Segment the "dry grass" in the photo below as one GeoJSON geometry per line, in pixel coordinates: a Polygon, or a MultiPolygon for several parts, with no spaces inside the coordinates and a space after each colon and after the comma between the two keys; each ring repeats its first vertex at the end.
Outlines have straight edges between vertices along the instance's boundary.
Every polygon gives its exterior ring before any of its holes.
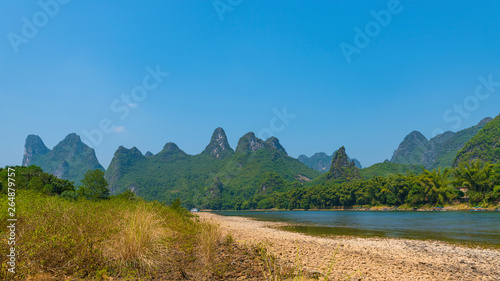
{"type": "Polygon", "coordinates": [[[217,253],[217,249],[220,243],[221,239],[221,233],[219,227],[215,225],[206,223],[201,223],[200,227],[201,227],[200,235],[199,240],[200,238],[199,245],[200,249],[199,254],[202,261],[205,266],[207,266],[213,262],[217,253]]]}
{"type": "MultiPolygon", "coordinates": [[[[245,276],[259,280],[264,279],[262,265],[258,251],[237,245],[230,236],[222,237],[218,226],[193,219],[187,212],[177,209],[172,209],[158,203],[114,199],[100,202],[81,201],[71,202],[62,199],[24,191],[17,194],[17,210],[18,222],[17,243],[18,257],[17,272],[14,277],[6,271],[7,242],[5,238],[0,239],[0,262],[2,266],[0,273],[0,279],[34,280],[56,278],[104,280],[111,277],[127,280],[148,280],[154,278],[162,280],[179,280],[183,279],[198,280],[223,280],[245,276]]],[[[6,219],[4,211],[0,215],[0,237],[5,237],[6,219]]],[[[5,197],[0,197],[0,202],[3,207],[7,202],[5,197]]]]}
{"type": "MultiPolygon", "coordinates": [[[[72,202],[31,192],[23,191],[17,195],[17,210],[18,222],[17,243],[18,257],[17,272],[14,277],[6,271],[7,242],[5,238],[0,239],[0,279],[35,280],[63,279],[80,280],[106,280],[111,278],[122,280],[233,280],[242,277],[252,280],[312,280],[322,277],[327,280],[330,271],[313,277],[302,269],[298,255],[295,268],[282,267],[277,258],[268,251],[266,245],[247,246],[236,243],[230,235],[222,236],[220,227],[211,223],[201,222],[182,209],[173,209],[157,203],[149,203],[141,200],[133,201],[115,199],[97,202],[83,201],[72,202]]],[[[6,237],[6,215],[0,211],[0,237],[6,237]]],[[[5,197],[0,197],[0,204],[4,207],[7,201],[5,197]]],[[[340,278],[348,279],[351,275],[340,278]]]]}
{"type": "Polygon", "coordinates": [[[158,208],[145,205],[140,205],[133,209],[123,214],[119,224],[120,231],[111,236],[108,240],[103,242],[102,248],[104,257],[118,262],[123,267],[131,266],[140,269],[150,269],[159,270],[165,261],[168,254],[168,249],[165,242],[167,238],[173,236],[173,231],[169,229],[164,220],[159,215],[158,208]]]}

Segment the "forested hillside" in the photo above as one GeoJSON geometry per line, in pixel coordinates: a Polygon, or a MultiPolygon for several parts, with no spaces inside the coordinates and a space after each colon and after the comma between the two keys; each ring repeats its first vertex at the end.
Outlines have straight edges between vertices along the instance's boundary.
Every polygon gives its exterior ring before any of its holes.
{"type": "Polygon", "coordinates": [[[29,135],[26,140],[25,145],[25,151],[22,164],[24,166],[36,165],[42,168],[46,172],[54,175],[59,178],[66,179],[75,183],[75,185],[79,185],[84,173],[89,170],[99,169],[103,171],[105,170],[99,163],[95,154],[94,150],[83,143],[78,135],[73,133],[66,136],[66,138],[59,143],[51,150],[47,148],[40,137],[35,135],[29,135]]]}
{"type": "Polygon", "coordinates": [[[169,202],[180,197],[188,207],[196,206],[198,207],[217,208],[221,203],[222,198],[229,196],[236,201],[262,191],[261,183],[269,173],[276,173],[288,181],[307,182],[319,175],[319,172],[315,171],[289,156],[276,138],[272,137],[265,141],[258,138],[251,132],[240,138],[236,151],[232,150],[228,144],[226,135],[222,128],[217,128],[205,150],[201,153],[196,155],[188,155],[173,143],[167,143],[160,153],[146,157],[136,148],[128,149],[121,147],[116,151],[112,161],[106,172],[106,177],[110,183],[112,193],[118,193],[128,189],[147,199],[169,202]]]}
{"type": "MultiPolygon", "coordinates": [[[[135,147],[129,149],[121,146],[117,149],[105,175],[113,195],[128,191],[147,199],[168,203],[180,198],[186,208],[194,207],[212,209],[321,208],[336,206],[369,205],[379,204],[416,206],[424,204],[439,205],[450,203],[464,196],[454,188],[470,185],[471,203],[492,203],[498,200],[498,166],[493,166],[485,162],[497,163],[499,158],[500,120],[498,115],[492,122],[487,118],[476,126],[456,133],[448,132],[437,136],[429,141],[421,133],[413,132],[407,136],[393,156],[393,161],[385,161],[360,170],[354,160],[349,158],[344,147],[337,150],[328,164],[328,171],[322,173],[302,163],[310,160],[309,166],[325,165],[325,154],[309,158],[299,157],[302,161],[290,157],[277,138],[271,137],[264,141],[251,132],[246,134],[239,139],[236,149],[232,149],[222,128],[216,128],[206,148],[199,154],[189,156],[174,143],[166,143],[162,150],[156,154],[149,152],[144,154],[135,147]],[[455,155],[455,169],[447,169],[455,155]],[[471,176],[473,172],[477,179],[466,181],[466,175],[471,176]],[[463,146],[457,156],[454,150],[463,146]],[[398,163],[393,162],[415,162],[423,164],[398,163]]],[[[94,151],[82,143],[77,134],[70,134],[52,150],[48,149],[39,137],[31,135],[27,138],[23,165],[41,164],[43,170],[52,174],[54,179],[61,178],[76,179],[75,190],[88,170],[103,170],[97,161],[94,151]]]]}
{"type": "Polygon", "coordinates": [[[405,138],[393,155],[391,162],[402,164],[409,164],[423,166],[428,169],[451,167],[454,159],[458,153],[470,139],[474,137],[486,124],[492,120],[491,118],[485,118],[475,126],[465,129],[455,133],[450,131],[438,135],[429,140],[418,131],[413,131],[407,136],[405,138]]]}
{"type": "Polygon", "coordinates": [[[465,145],[459,152],[454,161],[455,166],[462,162],[470,162],[478,159],[484,162],[489,162],[496,163],[500,161],[500,115],[487,124],[469,141],[465,145]]]}

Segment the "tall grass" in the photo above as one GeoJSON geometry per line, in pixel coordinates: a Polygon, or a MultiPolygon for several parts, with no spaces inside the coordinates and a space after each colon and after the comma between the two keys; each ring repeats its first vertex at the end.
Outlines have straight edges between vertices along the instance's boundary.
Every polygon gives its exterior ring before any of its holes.
{"type": "MultiPolygon", "coordinates": [[[[51,276],[60,278],[65,277],[88,279],[96,279],[108,277],[149,279],[153,277],[166,280],[197,279],[223,275],[229,267],[220,265],[222,261],[216,257],[219,252],[230,246],[223,243],[217,226],[196,221],[185,211],[164,206],[158,203],[117,199],[95,202],[84,200],[73,202],[28,191],[20,191],[17,195],[17,247],[18,257],[17,272],[15,276],[6,271],[6,255],[8,251],[6,236],[6,212],[0,212],[0,262],[2,266],[0,273],[0,280],[9,279],[24,280],[28,278],[41,279],[51,276]]],[[[7,206],[6,197],[0,197],[1,206],[7,206]]]]}
{"type": "Polygon", "coordinates": [[[219,227],[215,225],[206,223],[201,223],[201,234],[199,238],[200,240],[200,250],[199,254],[204,265],[207,266],[213,262],[217,253],[217,249],[219,244],[221,240],[221,233],[219,227]]]}
{"type": "MultiPolygon", "coordinates": [[[[278,260],[267,249],[267,245],[261,244],[256,247],[238,245],[229,234],[222,238],[221,231],[217,225],[201,222],[179,207],[167,207],[162,204],[140,200],[115,199],[93,202],[82,199],[75,202],[56,197],[43,195],[32,191],[20,191],[16,197],[17,225],[17,241],[16,248],[18,257],[15,276],[7,272],[6,257],[9,250],[6,237],[7,212],[0,210],[0,280],[14,280],[81,279],[102,280],[113,278],[128,280],[184,280],[217,280],[236,279],[244,275],[253,280],[304,280],[305,272],[298,257],[295,268],[282,267],[278,260]]],[[[7,207],[7,198],[0,195],[0,206],[7,207]]],[[[331,268],[324,276],[328,279],[331,268]]]]}
{"type": "MultiPolygon", "coordinates": [[[[106,262],[101,252],[99,245],[107,239],[115,231],[112,227],[112,217],[118,215],[111,212],[105,206],[111,202],[97,204],[86,201],[75,203],[59,200],[54,197],[48,197],[32,192],[25,191],[18,194],[16,199],[17,203],[16,209],[17,213],[17,235],[16,248],[18,253],[17,276],[21,279],[41,272],[52,273],[58,272],[65,275],[72,275],[85,276],[96,269],[105,266],[106,262]]],[[[0,224],[5,224],[6,220],[5,213],[1,212],[0,224]]],[[[0,271],[0,277],[7,278],[12,275],[0,271]]],[[[2,239],[2,251],[6,251],[6,241],[2,239]]]]}
{"type": "Polygon", "coordinates": [[[104,256],[110,260],[116,261],[123,267],[130,267],[140,269],[142,274],[150,268],[156,270],[160,269],[168,254],[168,248],[166,242],[167,238],[173,236],[173,232],[160,216],[160,207],[141,204],[129,211],[124,213],[118,222],[119,230],[104,241],[102,247],[104,256]]]}

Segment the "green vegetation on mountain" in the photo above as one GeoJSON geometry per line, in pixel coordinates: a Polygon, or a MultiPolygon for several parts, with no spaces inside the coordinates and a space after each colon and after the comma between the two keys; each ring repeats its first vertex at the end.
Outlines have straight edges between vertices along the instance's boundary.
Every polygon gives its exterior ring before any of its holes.
{"type": "MultiPolygon", "coordinates": [[[[274,208],[283,209],[329,209],[341,207],[386,205],[384,206],[396,206],[405,205],[409,207],[434,206],[442,206],[446,204],[451,204],[465,195],[469,196],[471,205],[498,205],[500,198],[500,165],[493,166],[488,164],[477,164],[473,169],[474,176],[470,179],[467,174],[471,172],[468,166],[452,169],[425,170],[419,175],[409,172],[405,174],[390,175],[386,177],[379,176],[369,179],[340,182],[332,180],[327,180],[315,184],[302,186],[300,185],[280,191],[263,194],[258,194],[246,200],[244,204],[232,206],[238,209],[274,208]],[[465,193],[455,188],[463,186],[471,188],[465,193]]],[[[222,204],[223,209],[231,204],[222,204]]],[[[290,183],[284,182],[285,186],[290,183]]]]}
{"type": "Polygon", "coordinates": [[[39,136],[33,135],[29,135],[26,140],[25,147],[25,152],[22,165],[25,166],[35,165],[41,167],[46,172],[54,175],[59,178],[66,179],[75,183],[75,185],[79,185],[86,171],[98,169],[104,171],[104,169],[99,163],[96,157],[94,150],[83,143],[78,135],[73,133],[68,135],[65,139],[58,144],[51,150],[47,148],[39,136]]]}
{"type": "MultiPolygon", "coordinates": [[[[300,155],[297,159],[302,163],[309,167],[314,169],[322,173],[328,172],[333,158],[336,151],[331,155],[330,156],[325,153],[321,152],[320,153],[316,153],[310,157],[308,157],[304,155],[300,155]]],[[[349,162],[353,161],[356,167],[360,169],[362,168],[362,166],[360,162],[356,159],[351,159],[348,155],[348,160],[349,162]]]]}
{"type": "MultiPolygon", "coordinates": [[[[81,161],[86,168],[79,168],[81,180],[86,172],[90,180],[84,179],[83,187],[75,188],[68,180],[65,187],[57,187],[64,182],[56,177],[33,180],[35,186],[44,186],[45,194],[59,194],[63,198],[74,201],[80,198],[94,199],[107,198],[106,188],[99,188],[109,183],[111,194],[122,194],[126,197],[132,197],[136,194],[148,200],[157,200],[161,202],[172,202],[179,198],[184,206],[213,209],[316,208],[359,205],[405,205],[412,206],[448,204],[464,196],[457,188],[468,188],[467,196],[472,204],[490,204],[498,201],[498,165],[470,163],[460,160],[463,154],[472,160],[478,159],[497,162],[499,116],[492,121],[485,119],[476,126],[456,133],[448,132],[437,136],[429,141],[420,133],[414,132],[407,136],[394,155],[393,160],[441,165],[445,168],[429,169],[421,165],[397,163],[386,161],[360,170],[347,155],[344,146],[336,151],[329,165],[328,172],[321,173],[290,157],[275,136],[263,141],[250,132],[241,137],[235,150],[230,147],[225,133],[222,128],[217,128],[202,153],[190,156],[173,143],[167,143],[158,154],[149,152],[144,155],[136,148],[118,148],[103,178],[99,169],[89,169],[88,161],[81,161]],[[469,140],[457,157],[458,167],[452,170],[448,169],[454,150],[469,140]],[[478,130],[477,136],[470,138],[478,130]]],[[[52,150],[48,150],[38,137],[28,136],[24,164],[47,159],[72,159],[82,159],[81,154],[95,156],[91,149],[83,145],[77,136],[72,134],[52,150]]],[[[41,169],[30,166],[31,174],[41,173],[41,169]]],[[[70,163],[66,160],[61,163],[70,163]]]]}
{"type": "Polygon", "coordinates": [[[288,155],[277,139],[272,137],[265,141],[258,138],[251,132],[240,138],[236,151],[230,149],[225,133],[221,128],[217,128],[205,150],[197,155],[188,155],[172,143],[166,144],[162,151],[155,155],[146,157],[136,148],[128,149],[121,147],[117,150],[106,172],[106,177],[109,183],[112,193],[119,193],[128,189],[146,199],[170,202],[177,198],[182,199],[187,207],[203,207],[218,208],[229,196],[232,200],[244,202],[243,199],[260,192],[260,183],[267,173],[275,173],[287,181],[307,182],[320,174],[288,155]]]}
{"type": "Polygon", "coordinates": [[[368,179],[379,176],[386,177],[390,175],[402,174],[406,174],[408,172],[416,174],[420,174],[425,167],[416,165],[409,164],[405,164],[393,163],[387,160],[382,163],[378,163],[366,168],[361,169],[360,174],[364,177],[362,178],[368,179]]]}
{"type": "MultiPolygon", "coordinates": [[[[461,185],[457,183],[458,177],[454,178],[455,170],[447,169],[425,170],[422,166],[398,164],[388,162],[377,164],[372,168],[368,167],[364,173],[365,179],[361,178],[359,169],[347,161],[345,150],[342,146],[335,155],[328,173],[323,174],[306,185],[295,184],[282,178],[277,174],[268,174],[266,180],[259,184],[266,189],[243,200],[234,200],[230,197],[223,197],[219,204],[213,207],[223,209],[267,209],[271,208],[290,209],[306,209],[315,208],[326,209],[344,206],[365,205],[386,205],[393,206],[406,205],[416,207],[427,205],[431,206],[449,204],[463,196],[462,192],[454,188],[461,185]],[[386,174],[386,176],[380,176],[375,174],[386,174]]],[[[494,189],[498,184],[494,177],[490,177],[486,187],[480,188],[481,200],[471,200],[472,204],[487,203],[494,203],[500,199],[500,188],[494,189]]],[[[469,194],[474,194],[475,190],[471,190],[469,194]]],[[[500,172],[499,167],[497,167],[496,173],[500,172]]]]}
{"type": "Polygon", "coordinates": [[[227,159],[221,158],[215,158],[208,155],[201,154],[192,156],[185,153],[172,143],[167,143],[161,152],[153,156],[148,157],[144,157],[137,148],[128,149],[121,147],[117,150],[106,172],[106,178],[110,185],[111,192],[114,194],[130,190],[144,198],[150,200],[157,200],[161,202],[170,202],[177,198],[184,200],[191,200],[197,203],[202,202],[212,183],[212,176],[226,165],[227,159]]]}
{"type": "Polygon", "coordinates": [[[469,140],[459,152],[454,161],[454,165],[463,162],[471,162],[478,159],[484,162],[489,162],[496,163],[500,161],[500,115],[494,119],[483,127],[473,138],[469,140]]]}
{"type": "Polygon", "coordinates": [[[344,146],[342,146],[334,155],[329,172],[325,175],[327,180],[332,180],[340,182],[347,182],[355,180],[361,179],[361,174],[360,176],[359,170],[355,165],[353,161],[349,161],[344,146]]]}
{"type": "Polygon", "coordinates": [[[321,175],[307,184],[303,185],[283,179],[279,174],[270,173],[266,175],[266,179],[260,183],[261,191],[244,199],[229,196],[221,190],[222,197],[218,204],[210,207],[217,209],[268,209],[272,208],[285,209],[327,209],[339,207],[384,205],[393,206],[405,205],[410,207],[431,206],[441,206],[452,203],[466,195],[470,198],[470,203],[474,205],[483,204],[498,204],[500,197],[500,163],[495,166],[488,163],[483,165],[479,161],[473,165],[464,164],[454,169],[449,168],[428,170],[420,166],[391,163],[387,161],[362,170],[357,169],[352,162],[348,162],[345,148],[341,147],[333,158],[329,172],[321,175]],[[459,190],[462,186],[469,189],[466,194],[459,190]]]}
{"type": "Polygon", "coordinates": [[[393,155],[391,162],[402,164],[410,164],[423,166],[427,169],[436,169],[440,167],[451,167],[454,159],[458,152],[463,148],[465,144],[475,136],[486,124],[492,120],[491,118],[485,118],[477,125],[455,133],[449,131],[436,136],[429,140],[427,140],[420,132],[415,131],[406,136],[405,138],[393,155]]]}

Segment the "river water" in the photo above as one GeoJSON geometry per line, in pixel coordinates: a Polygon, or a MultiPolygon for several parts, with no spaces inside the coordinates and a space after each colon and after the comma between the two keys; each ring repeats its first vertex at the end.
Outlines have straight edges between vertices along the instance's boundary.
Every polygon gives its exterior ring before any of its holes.
{"type": "Polygon", "coordinates": [[[281,227],[285,230],[300,232],[305,234],[322,236],[341,235],[367,237],[388,237],[429,240],[436,240],[471,245],[476,245],[495,248],[500,248],[500,212],[482,212],[460,211],[434,212],[399,211],[224,211],[215,213],[227,216],[242,216],[259,220],[289,222],[292,226],[281,227]]]}

